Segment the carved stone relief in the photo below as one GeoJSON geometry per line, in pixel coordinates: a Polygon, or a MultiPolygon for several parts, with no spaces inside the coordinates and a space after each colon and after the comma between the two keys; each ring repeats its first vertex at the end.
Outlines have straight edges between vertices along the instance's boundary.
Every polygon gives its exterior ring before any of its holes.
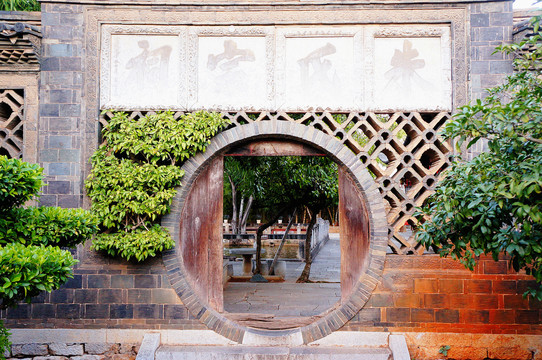
{"type": "Polygon", "coordinates": [[[362,61],[361,43],[363,28],[356,28],[344,27],[338,28],[315,27],[311,28],[277,29],[277,42],[276,73],[277,95],[275,106],[278,110],[297,111],[333,109],[337,111],[363,108],[363,100],[362,61]]]}
{"type": "Polygon", "coordinates": [[[275,26],[246,27],[238,26],[118,26],[104,25],[103,30],[101,72],[101,108],[162,109],[196,110],[201,109],[232,111],[241,109],[251,111],[304,111],[308,110],[349,111],[371,110],[376,111],[450,111],[452,106],[451,87],[451,71],[450,30],[448,26],[419,25],[394,27],[356,26],[283,27],[275,26]]]}
{"type": "Polygon", "coordinates": [[[137,26],[117,26],[103,25],[101,69],[101,107],[106,108],[137,108],[156,109],[177,108],[186,102],[185,77],[184,65],[186,64],[185,55],[185,39],[183,39],[186,29],[179,27],[137,26]]]}
{"type": "Polygon", "coordinates": [[[368,109],[374,111],[395,111],[399,110],[408,111],[451,111],[452,106],[451,85],[451,63],[449,27],[440,27],[424,26],[414,27],[398,26],[383,28],[369,27],[367,31],[366,42],[367,55],[366,60],[366,66],[369,72],[367,88],[368,102],[368,109]]]}

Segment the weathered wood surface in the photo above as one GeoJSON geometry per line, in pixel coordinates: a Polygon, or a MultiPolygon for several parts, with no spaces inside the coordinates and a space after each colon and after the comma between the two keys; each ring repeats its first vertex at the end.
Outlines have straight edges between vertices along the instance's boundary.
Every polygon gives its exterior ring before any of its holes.
{"type": "Polygon", "coordinates": [[[227,313],[225,316],[231,320],[248,327],[269,330],[283,330],[302,327],[312,323],[322,317],[322,315],[306,317],[278,318],[271,314],[261,314],[227,313]]]}
{"type": "Polygon", "coordinates": [[[227,152],[224,156],[327,156],[322,152],[308,145],[284,140],[267,140],[265,141],[256,141],[236,147],[227,152]]]}
{"type": "Polygon", "coordinates": [[[339,166],[339,211],[341,266],[340,274],[341,282],[341,301],[345,302],[353,290],[358,280],[361,273],[368,261],[367,256],[369,252],[369,215],[362,196],[359,190],[348,173],[345,167],[339,166]]]}
{"type": "Polygon", "coordinates": [[[210,165],[202,171],[192,186],[181,215],[180,226],[180,249],[183,263],[192,287],[200,298],[217,311],[223,312],[222,263],[222,229],[223,175],[223,159],[219,157],[212,161],[210,165]]]}

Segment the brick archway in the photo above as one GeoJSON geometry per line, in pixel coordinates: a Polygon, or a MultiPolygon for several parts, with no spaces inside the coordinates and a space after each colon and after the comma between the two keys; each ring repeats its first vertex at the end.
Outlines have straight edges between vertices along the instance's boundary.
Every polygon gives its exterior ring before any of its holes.
{"type": "Polygon", "coordinates": [[[214,137],[206,152],[191,159],[182,166],[185,174],[182,184],[172,202],[171,213],[163,218],[162,223],[170,232],[176,243],[176,247],[164,253],[163,257],[170,283],[192,315],[212,330],[236,342],[246,344],[288,344],[295,345],[306,344],[328,335],[341,327],[361,310],[380,280],[384,264],[387,244],[387,224],[383,201],[376,183],[354,154],[336,139],[310,126],[284,121],[270,120],[272,121],[260,121],[236,127],[223,132],[214,137]],[[283,139],[309,145],[325,153],[346,169],[360,193],[369,214],[369,248],[368,263],[361,272],[356,285],[347,299],[343,299],[340,305],[315,322],[300,328],[276,331],[254,329],[243,326],[225,317],[198,296],[190,281],[180,253],[180,220],[182,211],[192,186],[200,173],[215,159],[229,149],[239,144],[251,141],[283,139]]]}

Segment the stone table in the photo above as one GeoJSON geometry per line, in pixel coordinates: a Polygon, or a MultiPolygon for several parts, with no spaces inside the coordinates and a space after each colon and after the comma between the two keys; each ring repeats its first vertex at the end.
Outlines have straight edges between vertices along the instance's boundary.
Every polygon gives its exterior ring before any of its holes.
{"type": "MultiPolygon", "coordinates": [[[[237,249],[230,249],[230,254],[235,255],[242,255],[243,257],[243,275],[252,275],[252,258],[255,253],[256,255],[256,249],[254,248],[239,248],[237,249]]],[[[261,253],[265,253],[265,249],[261,249],[261,253]]]]}

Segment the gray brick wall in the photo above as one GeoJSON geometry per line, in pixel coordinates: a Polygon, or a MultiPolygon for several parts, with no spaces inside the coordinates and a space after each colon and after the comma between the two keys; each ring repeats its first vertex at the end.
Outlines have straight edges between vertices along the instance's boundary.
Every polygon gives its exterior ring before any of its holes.
{"type": "MultiPolygon", "coordinates": [[[[485,89],[501,84],[506,76],[513,71],[511,58],[501,53],[493,53],[499,44],[512,42],[513,18],[512,0],[505,2],[496,2],[472,4],[470,8],[471,40],[470,48],[471,52],[470,79],[470,101],[487,96],[485,89]]],[[[468,150],[465,154],[465,159],[470,160],[487,149],[487,141],[481,140],[468,150]]]]}
{"type": "Polygon", "coordinates": [[[83,145],[81,136],[83,72],[82,66],[83,46],[83,7],[79,5],[43,4],[42,11],[43,57],[41,61],[39,121],[39,149],[38,160],[44,168],[47,186],[44,186],[41,205],[69,207],[82,207],[82,187],[81,156],[83,145]]]}
{"type": "Polygon", "coordinates": [[[512,72],[512,61],[501,53],[493,54],[496,46],[513,41],[512,40],[513,16],[512,1],[505,1],[503,2],[475,3],[470,6],[471,41],[470,48],[471,53],[470,76],[470,96],[471,100],[484,97],[486,88],[495,86],[501,83],[504,77],[512,72]]]}

